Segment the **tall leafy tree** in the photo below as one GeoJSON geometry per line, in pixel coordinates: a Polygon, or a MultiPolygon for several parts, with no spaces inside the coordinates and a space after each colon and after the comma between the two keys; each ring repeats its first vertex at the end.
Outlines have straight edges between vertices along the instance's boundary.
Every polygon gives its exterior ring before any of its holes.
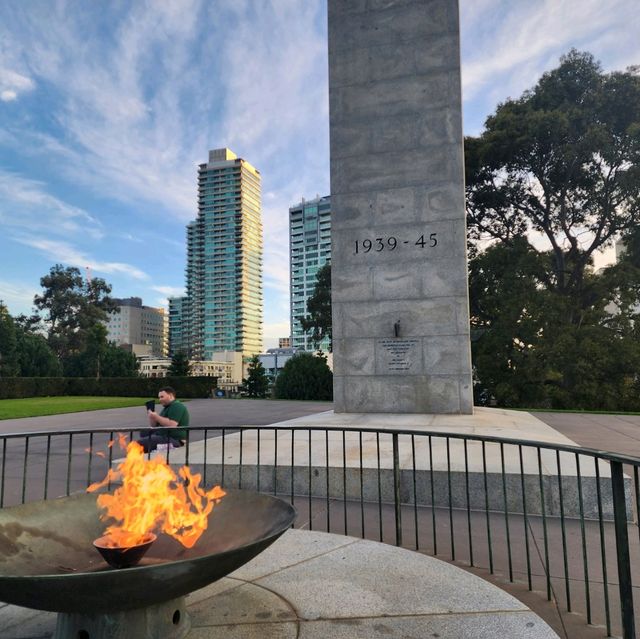
{"type": "Polygon", "coordinates": [[[308,315],[300,318],[301,326],[305,332],[311,331],[311,338],[316,348],[318,348],[324,339],[328,337],[329,343],[329,349],[331,352],[332,328],[331,287],[331,263],[327,263],[318,270],[316,277],[316,283],[314,291],[307,301],[307,309],[308,315]]]}
{"type": "Polygon", "coordinates": [[[549,289],[579,298],[588,292],[584,277],[595,252],[611,243],[618,234],[634,227],[640,220],[640,78],[634,71],[605,73],[590,54],[573,50],[562,58],[559,67],[543,75],[538,84],[519,99],[505,101],[488,120],[482,136],[465,139],[468,220],[472,239],[490,238],[509,245],[516,238],[525,238],[536,252],[541,238],[546,243],[549,260],[544,284],[549,289]]]}
{"type": "Polygon", "coordinates": [[[108,343],[106,338],[107,330],[103,324],[98,323],[88,329],[84,341],[84,346],[83,350],[76,354],[68,356],[65,361],[65,375],[70,376],[93,377],[97,379],[103,376],[103,364],[106,352],[108,348],[108,343]]]}
{"type": "Polygon", "coordinates": [[[265,397],[268,391],[269,385],[269,381],[264,367],[260,361],[258,355],[254,355],[249,362],[248,369],[247,378],[243,380],[243,385],[244,384],[250,397],[265,397]]]}
{"type": "Polygon", "coordinates": [[[62,367],[58,359],[48,345],[47,341],[42,335],[18,329],[17,334],[17,350],[20,373],[20,377],[57,377],[62,375],[62,367]]]}
{"type": "Polygon", "coordinates": [[[40,283],[44,290],[34,298],[35,307],[43,313],[42,317],[46,327],[48,343],[56,354],[63,360],[69,356],[80,353],[85,349],[89,332],[95,325],[107,320],[109,312],[117,310],[117,306],[109,296],[112,287],[100,278],[84,279],[77,267],[65,267],[60,264],[55,264],[47,275],[41,278],[40,283]]]}
{"type": "Polygon", "coordinates": [[[473,247],[470,268],[470,288],[474,366],[480,382],[503,406],[529,405],[586,408],[637,408],[637,374],[640,358],[637,336],[640,281],[640,237],[637,230],[640,219],[640,78],[635,71],[604,73],[590,54],[570,51],[557,68],[545,74],[535,87],[518,99],[505,102],[487,120],[483,134],[465,141],[468,225],[473,247]],[[593,253],[611,244],[621,234],[626,240],[630,257],[598,273],[593,266],[593,253]],[[489,248],[480,240],[491,240],[489,248]]]}
{"type": "Polygon", "coordinates": [[[0,377],[10,377],[19,374],[19,367],[17,351],[16,328],[13,319],[9,313],[6,306],[0,299],[0,377]]]}
{"type": "Polygon", "coordinates": [[[112,343],[108,343],[103,355],[101,369],[103,377],[135,377],[139,376],[139,363],[137,357],[132,353],[128,352],[112,343]]]}
{"type": "Polygon", "coordinates": [[[168,376],[189,376],[191,373],[191,365],[187,353],[181,349],[173,355],[171,363],[168,370],[168,376]]]}

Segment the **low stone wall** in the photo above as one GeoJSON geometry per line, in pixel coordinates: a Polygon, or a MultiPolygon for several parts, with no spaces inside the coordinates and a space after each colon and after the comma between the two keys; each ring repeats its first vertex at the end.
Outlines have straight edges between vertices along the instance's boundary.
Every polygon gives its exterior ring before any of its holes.
{"type": "MultiPolygon", "coordinates": [[[[484,510],[487,502],[490,511],[505,512],[505,486],[507,512],[514,514],[523,513],[523,484],[526,497],[526,511],[528,515],[542,515],[544,502],[544,515],[559,517],[562,513],[560,501],[560,483],[557,475],[542,475],[542,483],[538,474],[504,474],[499,473],[458,472],[402,469],[400,473],[400,498],[402,504],[424,506],[467,509],[467,491],[469,496],[469,507],[474,510],[484,510]]],[[[221,463],[211,463],[206,466],[207,485],[223,482],[228,487],[307,496],[336,499],[373,502],[394,503],[394,474],[391,468],[375,468],[333,467],[260,465],[259,474],[257,465],[224,464],[224,473],[221,463]]],[[[565,517],[579,517],[581,513],[578,476],[562,476],[562,503],[565,517]]],[[[582,510],[586,519],[599,519],[597,480],[595,476],[583,476],[580,481],[582,494],[582,510]]],[[[613,504],[610,477],[601,477],[599,481],[602,516],[605,520],[613,520],[613,504]]],[[[628,521],[635,521],[632,499],[632,484],[630,478],[625,478],[625,486],[628,521]]],[[[190,463],[190,469],[204,474],[204,464],[190,463]]]]}

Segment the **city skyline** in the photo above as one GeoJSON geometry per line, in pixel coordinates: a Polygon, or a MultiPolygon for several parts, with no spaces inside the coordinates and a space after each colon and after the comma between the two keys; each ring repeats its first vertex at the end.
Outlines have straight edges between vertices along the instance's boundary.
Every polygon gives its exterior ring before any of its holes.
{"type": "MultiPolygon", "coordinates": [[[[265,347],[277,346],[277,338],[289,335],[289,208],[301,200],[329,194],[326,7],[323,1],[258,3],[246,1],[211,3],[186,0],[176,2],[91,5],[11,0],[0,5],[0,195],[0,223],[5,234],[0,264],[0,295],[12,313],[29,312],[41,278],[55,262],[84,269],[112,283],[114,297],[141,297],[150,307],[165,304],[167,296],[183,294],[186,253],[185,225],[197,214],[197,167],[208,150],[227,146],[259,168],[262,174],[264,239],[265,347]]],[[[608,2],[556,0],[536,3],[461,0],[464,117],[466,134],[477,134],[496,104],[534,85],[541,73],[557,65],[559,56],[573,47],[592,52],[608,71],[640,63],[640,21],[633,0],[608,2]]]]}

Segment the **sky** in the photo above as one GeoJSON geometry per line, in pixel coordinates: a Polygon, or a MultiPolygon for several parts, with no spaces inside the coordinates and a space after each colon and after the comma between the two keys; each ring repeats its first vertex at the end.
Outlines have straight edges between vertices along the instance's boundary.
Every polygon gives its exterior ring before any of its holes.
{"type": "MultiPolygon", "coordinates": [[[[301,200],[329,194],[329,147],[326,0],[120,0],[84,2],[77,0],[3,0],[0,6],[0,296],[12,314],[29,313],[42,276],[56,263],[80,268],[84,275],[106,279],[116,297],[139,296],[147,306],[166,305],[167,296],[183,294],[186,256],[185,225],[197,215],[197,165],[207,161],[209,149],[228,147],[260,170],[262,179],[264,239],[265,347],[277,346],[277,338],[289,335],[288,208],[301,200]]],[[[464,133],[479,135],[485,120],[501,102],[532,87],[543,72],[557,66],[560,56],[573,47],[593,53],[607,72],[640,63],[640,14],[638,0],[460,0],[464,133]]]]}

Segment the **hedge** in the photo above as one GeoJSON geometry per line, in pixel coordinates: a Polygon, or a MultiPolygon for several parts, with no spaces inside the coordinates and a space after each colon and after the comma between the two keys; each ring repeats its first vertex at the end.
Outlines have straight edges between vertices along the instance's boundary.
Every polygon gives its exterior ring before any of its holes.
{"type": "Polygon", "coordinates": [[[193,377],[134,378],[128,377],[95,379],[75,377],[32,378],[8,377],[0,378],[0,399],[10,399],[51,396],[90,396],[155,397],[162,386],[170,386],[176,389],[179,398],[202,398],[211,397],[213,389],[217,387],[217,377],[198,376],[193,377]]]}

